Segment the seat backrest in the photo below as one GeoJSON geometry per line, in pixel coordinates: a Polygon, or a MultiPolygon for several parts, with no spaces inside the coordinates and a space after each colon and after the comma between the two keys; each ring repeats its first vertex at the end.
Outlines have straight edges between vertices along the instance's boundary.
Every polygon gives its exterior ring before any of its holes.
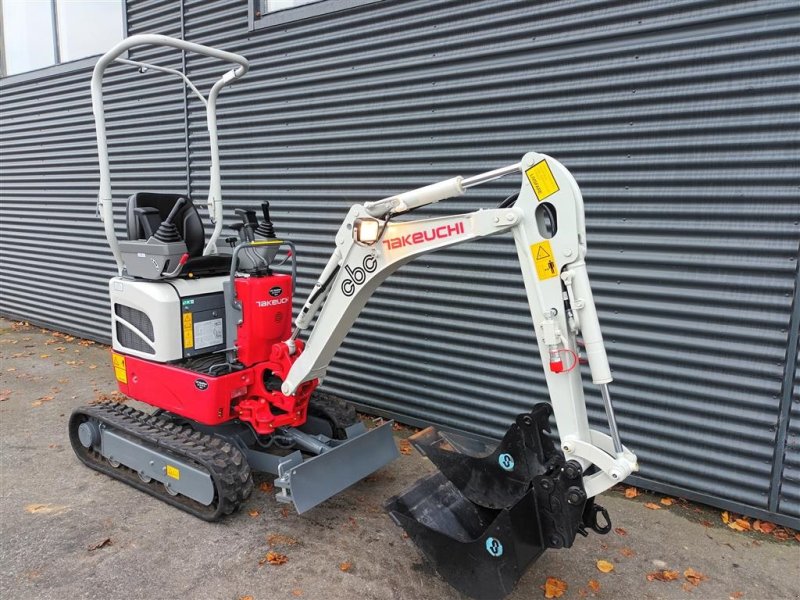
{"type": "Polygon", "coordinates": [[[202,255],[205,244],[205,230],[200,214],[188,195],[144,192],[138,192],[128,198],[127,210],[126,214],[128,239],[132,240],[145,239],[146,234],[135,211],[136,208],[154,208],[158,210],[158,223],[155,224],[155,228],[166,218],[179,198],[184,198],[188,200],[178,212],[173,221],[179,233],[185,242],[190,257],[197,257],[202,255]]]}

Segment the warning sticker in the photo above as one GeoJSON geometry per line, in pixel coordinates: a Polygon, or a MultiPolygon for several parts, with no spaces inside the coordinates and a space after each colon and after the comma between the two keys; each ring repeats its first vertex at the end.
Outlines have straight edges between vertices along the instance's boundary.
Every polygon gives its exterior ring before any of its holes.
{"type": "Polygon", "coordinates": [[[555,277],[559,274],[558,267],[555,261],[551,245],[548,239],[530,246],[531,253],[539,280],[544,280],[555,277]]]}
{"type": "Polygon", "coordinates": [[[121,383],[127,384],[127,378],[125,358],[123,355],[112,353],[112,358],[115,375],[116,379],[121,383]]]}
{"type": "Polygon", "coordinates": [[[184,313],[182,318],[183,328],[183,347],[186,349],[193,348],[194,344],[193,329],[193,320],[192,313],[184,313]]]}
{"type": "Polygon", "coordinates": [[[172,465],[166,465],[166,475],[173,479],[180,480],[180,470],[172,465]]]}
{"type": "Polygon", "coordinates": [[[195,323],[194,327],[195,349],[200,349],[205,348],[223,343],[223,327],[222,318],[209,320],[195,323]]]}
{"type": "Polygon", "coordinates": [[[538,200],[541,201],[555,193],[560,189],[546,161],[542,160],[534,165],[525,172],[538,200]]]}

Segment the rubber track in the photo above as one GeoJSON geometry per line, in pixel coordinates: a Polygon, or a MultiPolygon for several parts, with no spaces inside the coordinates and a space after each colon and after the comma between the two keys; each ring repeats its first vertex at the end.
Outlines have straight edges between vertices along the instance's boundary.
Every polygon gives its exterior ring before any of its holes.
{"type": "Polygon", "coordinates": [[[73,449],[82,462],[89,467],[126,483],[206,521],[214,521],[236,511],[250,494],[254,485],[250,469],[244,456],[238,448],[221,437],[196,431],[189,426],[175,423],[164,417],[151,415],[122,404],[111,402],[81,407],[72,412],[69,423],[69,434],[73,449]],[[88,420],[105,424],[108,428],[162,454],[175,457],[193,464],[211,475],[215,491],[214,501],[208,507],[183,495],[171,496],[161,483],[155,480],[148,483],[143,482],[135,471],[124,466],[113,468],[97,450],[84,448],[78,437],[78,426],[88,420]]]}

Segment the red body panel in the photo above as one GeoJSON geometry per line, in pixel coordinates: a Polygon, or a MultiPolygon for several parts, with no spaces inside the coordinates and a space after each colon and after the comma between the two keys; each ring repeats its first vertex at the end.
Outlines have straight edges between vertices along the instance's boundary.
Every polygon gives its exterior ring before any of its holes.
{"type": "Polygon", "coordinates": [[[249,367],[258,363],[270,360],[273,345],[288,339],[291,333],[292,309],[292,278],[288,275],[277,274],[263,277],[238,277],[235,281],[236,295],[242,309],[242,322],[237,328],[237,357],[242,364],[249,367]]]}
{"type": "Polygon", "coordinates": [[[249,422],[259,434],[269,434],[280,426],[299,426],[306,422],[309,397],[318,384],[318,379],[303,383],[291,397],[284,394],[278,389],[303,349],[303,342],[295,341],[296,351],[292,355],[284,342],[291,335],[292,297],[292,277],[285,275],[269,275],[261,277],[236,277],[235,284],[237,298],[242,308],[242,323],[238,325],[236,342],[237,358],[245,368],[229,374],[212,376],[177,366],[114,353],[114,365],[120,391],[132,398],[206,425],[217,425],[233,419],[249,422]]]}

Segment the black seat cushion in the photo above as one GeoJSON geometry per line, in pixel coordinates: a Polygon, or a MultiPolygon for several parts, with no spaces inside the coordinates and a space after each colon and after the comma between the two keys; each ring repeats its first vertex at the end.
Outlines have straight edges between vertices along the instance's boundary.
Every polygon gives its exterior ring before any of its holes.
{"type": "Polygon", "coordinates": [[[205,232],[203,222],[197,209],[188,195],[144,192],[138,192],[128,198],[127,211],[127,224],[128,236],[129,240],[145,239],[145,233],[135,211],[136,208],[154,208],[158,210],[159,223],[166,218],[179,198],[186,198],[187,200],[174,219],[174,223],[180,235],[186,244],[190,257],[198,257],[202,256],[205,243],[205,232]]]}
{"type": "Polygon", "coordinates": [[[206,255],[208,256],[191,257],[184,265],[180,273],[181,277],[188,276],[197,277],[226,274],[230,273],[231,255],[206,255]]]}

